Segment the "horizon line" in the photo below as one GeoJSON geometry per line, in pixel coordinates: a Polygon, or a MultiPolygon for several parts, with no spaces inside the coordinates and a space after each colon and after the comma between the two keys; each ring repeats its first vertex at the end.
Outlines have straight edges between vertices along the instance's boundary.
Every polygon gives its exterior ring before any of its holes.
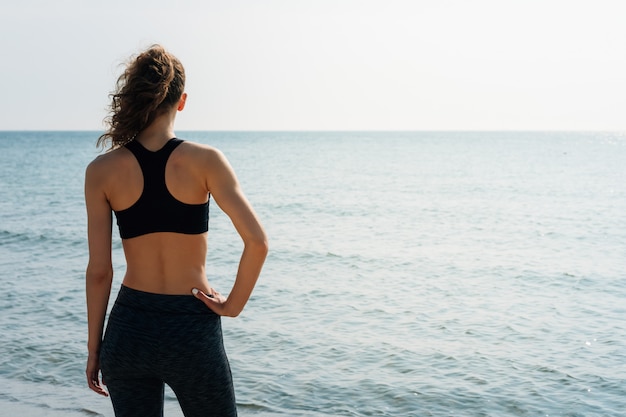
{"type": "MultiPolygon", "coordinates": [[[[257,129],[174,129],[180,132],[214,132],[218,133],[222,132],[235,133],[239,132],[246,133],[264,132],[271,133],[307,133],[309,132],[314,133],[318,132],[323,133],[341,132],[374,133],[385,133],[394,132],[398,133],[425,132],[522,132],[595,132],[618,133],[626,133],[626,128],[620,129],[545,129],[526,128],[522,129],[257,129]]],[[[104,132],[104,130],[93,129],[0,129],[0,132],[94,132],[92,133],[104,132]]]]}

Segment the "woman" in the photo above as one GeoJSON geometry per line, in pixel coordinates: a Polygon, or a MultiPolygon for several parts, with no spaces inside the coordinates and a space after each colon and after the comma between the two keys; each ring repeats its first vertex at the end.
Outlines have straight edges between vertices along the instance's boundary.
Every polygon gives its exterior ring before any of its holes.
{"type": "Polygon", "coordinates": [[[220,316],[236,317],[243,309],[256,283],[268,250],[266,235],[254,211],[242,192],[232,168],[222,153],[212,147],[176,139],[173,128],[177,112],[184,109],[187,95],[184,91],[185,75],[181,63],[157,44],[136,57],[117,81],[117,92],[112,95],[111,116],[108,120],[109,128],[98,140],[99,145],[110,144],[110,150],[90,163],[86,170],[85,195],[88,218],[89,261],[86,273],[86,287],[88,318],[88,358],[86,371],[89,387],[102,396],[110,394],[116,416],[162,416],[164,383],[168,384],[176,394],[185,416],[236,416],[236,408],[229,365],[223,348],[220,316]],[[229,217],[245,244],[233,287],[227,299],[210,286],[205,275],[208,223],[208,210],[210,195],[229,217]],[[112,283],[111,241],[112,210],[116,216],[127,264],[127,268],[118,297],[111,311],[103,341],[104,322],[112,283]],[[98,377],[102,369],[102,384],[98,377]]]}

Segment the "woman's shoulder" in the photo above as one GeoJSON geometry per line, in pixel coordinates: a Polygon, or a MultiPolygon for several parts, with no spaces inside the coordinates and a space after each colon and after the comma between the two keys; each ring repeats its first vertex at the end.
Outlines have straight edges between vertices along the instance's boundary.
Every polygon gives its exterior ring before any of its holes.
{"type": "Polygon", "coordinates": [[[183,148],[195,153],[200,152],[205,154],[222,153],[217,148],[209,145],[196,142],[189,140],[183,140],[182,144],[183,148]]]}
{"type": "Polygon", "coordinates": [[[206,144],[196,143],[198,142],[184,140],[181,147],[181,150],[184,150],[185,155],[190,157],[200,159],[206,162],[221,160],[224,158],[224,154],[217,148],[206,144]]]}
{"type": "Polygon", "coordinates": [[[132,162],[132,155],[126,148],[116,148],[98,156],[87,165],[86,172],[94,174],[103,173],[103,174],[118,170],[130,162],[132,162]]]}
{"type": "Polygon", "coordinates": [[[223,152],[217,148],[212,146],[191,141],[185,141],[180,146],[184,152],[180,154],[189,167],[193,167],[204,175],[215,176],[219,176],[225,171],[229,171],[231,170],[229,162],[223,152]]]}

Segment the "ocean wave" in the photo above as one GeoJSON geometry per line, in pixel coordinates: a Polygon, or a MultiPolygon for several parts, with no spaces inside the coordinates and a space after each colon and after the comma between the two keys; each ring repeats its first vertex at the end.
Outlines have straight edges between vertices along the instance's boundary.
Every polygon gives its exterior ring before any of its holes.
{"type": "Polygon", "coordinates": [[[69,233],[52,229],[37,232],[35,231],[12,231],[6,230],[0,230],[0,246],[11,246],[15,249],[22,250],[27,250],[32,249],[32,244],[36,245],[49,244],[56,244],[74,247],[84,245],[86,248],[86,237],[80,237],[75,233],[69,233]]]}

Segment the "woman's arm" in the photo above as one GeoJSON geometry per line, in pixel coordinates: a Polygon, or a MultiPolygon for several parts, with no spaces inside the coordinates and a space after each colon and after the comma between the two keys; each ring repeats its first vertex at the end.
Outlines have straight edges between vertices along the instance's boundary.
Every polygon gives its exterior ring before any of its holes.
{"type": "Polygon", "coordinates": [[[88,322],[88,358],[86,371],[89,387],[96,392],[102,395],[107,395],[99,381],[99,352],[102,339],[105,317],[111,288],[113,273],[111,258],[111,241],[112,215],[110,206],[103,188],[104,176],[100,165],[97,159],[87,167],[85,178],[85,199],[87,211],[88,227],[89,260],[86,272],[86,291],[88,322]]]}
{"type": "Polygon", "coordinates": [[[207,188],[220,208],[228,215],[244,243],[244,247],[234,285],[226,300],[217,293],[208,296],[200,291],[193,291],[195,295],[217,314],[234,317],[238,316],[243,309],[249,298],[259,276],[268,251],[268,241],[264,230],[252,207],[241,190],[234,171],[223,154],[215,149],[209,151],[207,180],[207,188]]]}

